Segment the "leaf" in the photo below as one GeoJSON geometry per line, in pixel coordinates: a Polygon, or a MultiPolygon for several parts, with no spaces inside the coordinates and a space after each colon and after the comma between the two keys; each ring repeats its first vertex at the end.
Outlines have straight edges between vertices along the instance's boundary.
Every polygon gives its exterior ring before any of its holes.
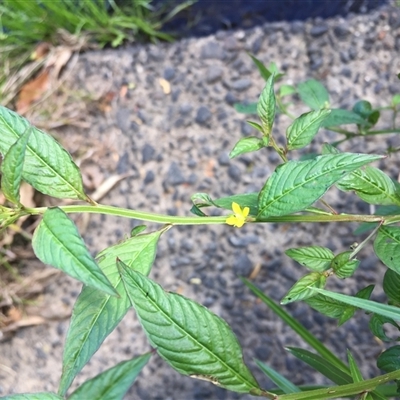
{"type": "Polygon", "coordinates": [[[40,393],[32,393],[18,394],[10,395],[3,397],[2,396],[2,400],[64,400],[64,398],[50,392],[44,392],[40,393]]]}
{"type": "Polygon", "coordinates": [[[360,263],[360,261],[356,259],[349,259],[353,251],[348,251],[337,254],[334,258],[331,263],[331,267],[333,270],[336,276],[342,279],[347,278],[353,275],[355,271],[358,267],[360,263]]]}
{"type": "Polygon", "coordinates": [[[400,196],[392,179],[383,172],[377,168],[366,165],[365,169],[359,169],[349,174],[339,181],[336,185],[340,190],[347,191],[354,191],[356,195],[369,204],[384,205],[400,205],[400,196]]]}
{"type": "Polygon", "coordinates": [[[400,304],[400,274],[390,269],[387,269],[384,276],[383,281],[383,289],[389,300],[395,303],[400,304]]]}
{"type": "Polygon", "coordinates": [[[97,400],[122,400],[124,396],[131,386],[143,368],[147,363],[151,357],[151,353],[148,353],[120,363],[89,380],[84,383],[69,396],[67,400],[80,400],[84,399],[97,400]]]}
{"type": "Polygon", "coordinates": [[[259,71],[262,78],[266,81],[268,80],[271,75],[271,73],[264,65],[261,61],[251,54],[249,54],[249,55],[259,71]]]}
{"type": "Polygon", "coordinates": [[[364,310],[368,312],[376,313],[383,316],[396,320],[400,320],[400,309],[392,306],[383,304],[376,302],[355,297],[337,293],[335,293],[322,289],[314,287],[311,287],[310,290],[318,293],[326,295],[326,296],[337,300],[352,306],[354,306],[364,310]]]}
{"type": "Polygon", "coordinates": [[[212,313],[204,307],[178,294],[165,292],[160,286],[136,271],[131,270],[119,260],[118,265],[129,298],[138,315],[139,320],[151,344],[164,359],[175,369],[182,374],[209,381],[217,385],[236,392],[251,392],[256,394],[261,392],[255,379],[243,362],[241,349],[239,343],[227,324],[220,318],[212,313]]]}
{"type": "Polygon", "coordinates": [[[256,359],[254,361],[261,370],[285,393],[292,393],[301,392],[301,390],[295,385],[283,376],[270,367],[264,363],[256,359]]]}
{"type": "Polygon", "coordinates": [[[363,100],[361,100],[356,103],[353,107],[353,111],[358,114],[367,121],[367,122],[369,126],[370,127],[376,124],[380,118],[380,114],[379,110],[376,110],[372,109],[372,106],[370,102],[363,100]]]}
{"type": "Polygon", "coordinates": [[[36,229],[32,240],[32,244],[35,255],[43,262],[61,270],[85,284],[109,294],[113,295],[117,294],[114,289],[95,261],[90,254],[74,223],[67,216],[60,208],[50,208],[45,211],[42,221],[36,229]]]}
{"type": "Polygon", "coordinates": [[[363,378],[361,372],[358,367],[352,355],[348,349],[347,352],[347,353],[350,371],[353,381],[354,382],[359,382],[363,381],[363,378]]]}
{"type": "Polygon", "coordinates": [[[254,102],[250,103],[236,103],[234,104],[234,108],[237,112],[245,114],[257,114],[257,102],[254,102]]]}
{"type": "Polygon", "coordinates": [[[311,246],[307,247],[293,248],[285,251],[285,254],[305,267],[313,271],[322,272],[329,269],[331,261],[334,257],[333,252],[329,249],[324,247],[316,246],[311,246]]]}
{"type": "MultiPolygon", "coordinates": [[[[261,132],[263,132],[263,129],[261,125],[253,121],[251,121],[247,120],[246,122],[251,126],[257,130],[261,132]]],[[[266,145],[269,143],[265,144],[266,145]]]]}
{"type": "Polygon", "coordinates": [[[147,229],[147,226],[145,225],[139,225],[135,227],[131,230],[130,236],[132,237],[137,236],[147,229]]]}
{"type": "Polygon", "coordinates": [[[245,153],[256,151],[264,147],[264,144],[262,139],[255,137],[246,137],[241,139],[236,143],[236,144],[233,149],[230,153],[229,156],[231,159],[245,153]]]}
{"type": "Polygon", "coordinates": [[[382,370],[386,372],[390,372],[399,370],[400,368],[400,345],[396,345],[386,350],[378,357],[377,362],[377,367],[382,370]]]}
{"type": "Polygon", "coordinates": [[[390,342],[394,340],[399,340],[400,338],[400,337],[394,338],[393,339],[387,336],[385,331],[384,328],[384,324],[389,324],[396,328],[399,332],[400,328],[400,327],[393,319],[384,317],[380,315],[374,314],[373,314],[369,322],[369,327],[372,333],[381,340],[386,342],[390,342]]]}
{"type": "Polygon", "coordinates": [[[400,105],[400,94],[397,94],[393,96],[392,99],[391,103],[394,107],[398,105],[399,103],[400,105]]]}
{"type": "Polygon", "coordinates": [[[286,133],[287,141],[288,145],[287,146],[288,150],[298,149],[307,146],[312,140],[317,133],[324,119],[327,118],[331,111],[324,109],[320,109],[322,110],[313,111],[303,114],[299,117],[293,121],[293,122],[287,129],[286,133]]]}
{"type": "MultiPolygon", "coordinates": [[[[390,215],[395,215],[400,214],[400,207],[398,206],[391,205],[389,206],[379,206],[374,213],[374,215],[379,215],[383,216],[390,215]]],[[[367,232],[373,229],[377,226],[377,223],[362,223],[354,232],[355,235],[359,235],[363,233],[367,232]]]]}
{"type": "Polygon", "coordinates": [[[116,259],[118,258],[128,266],[146,275],[150,272],[156,253],[157,245],[160,235],[167,230],[165,229],[147,234],[135,236],[113,246],[107,248],[98,254],[97,258],[100,267],[120,296],[119,297],[111,296],[85,285],[75,304],[64,348],[62,377],[59,388],[59,394],[64,396],[75,377],[98,349],[103,341],[115,328],[125,315],[131,305],[122,284],[120,275],[117,268],[116,259]]]}
{"type": "Polygon", "coordinates": [[[303,339],[308,344],[317,351],[320,355],[338,368],[344,371],[348,371],[348,367],[320,341],[295,319],[258,288],[245,278],[241,278],[242,282],[262,301],[289,327],[303,339]]]}
{"type": "Polygon", "coordinates": [[[364,125],[368,123],[358,114],[348,110],[342,109],[331,109],[331,113],[321,122],[321,127],[328,127],[352,124],[364,125]]]}
{"type": "Polygon", "coordinates": [[[296,89],[294,86],[290,85],[287,85],[283,84],[285,85],[281,85],[279,89],[279,93],[280,97],[282,97],[296,93],[296,89]]]}
{"type": "Polygon", "coordinates": [[[289,161],[277,167],[265,184],[259,195],[259,209],[258,218],[285,215],[300,211],[311,205],[321,197],[329,188],[332,185],[346,174],[366,164],[374,161],[383,157],[376,155],[369,155],[346,153],[332,154],[322,155],[312,160],[300,161],[289,161]]]}
{"type": "Polygon", "coordinates": [[[271,75],[268,79],[264,88],[260,96],[257,106],[257,113],[261,120],[261,124],[263,128],[263,132],[264,136],[268,136],[271,134],[272,128],[274,122],[275,114],[275,105],[274,82],[274,75],[271,75]]]}
{"type": "Polygon", "coordinates": [[[294,301],[302,300],[311,297],[316,294],[309,289],[312,287],[316,287],[321,288],[325,286],[326,282],[326,276],[317,272],[313,272],[304,276],[297,281],[288,292],[281,302],[282,305],[285,305],[294,301]]]}
{"type": "Polygon", "coordinates": [[[6,154],[1,164],[1,170],[2,174],[1,181],[1,189],[6,199],[15,204],[20,204],[20,188],[25,157],[26,148],[29,141],[31,130],[29,127],[10,148],[6,154]]]}
{"type": "Polygon", "coordinates": [[[344,385],[352,382],[351,376],[346,372],[338,368],[333,364],[328,361],[324,358],[307,350],[299,348],[293,347],[286,347],[286,350],[299,359],[306,363],[336,384],[340,385],[344,385]]]}
{"type": "Polygon", "coordinates": [[[87,201],[89,200],[85,194],[83,188],[81,175],[79,169],[73,161],[67,151],[62,148],[52,137],[46,134],[35,127],[31,127],[28,121],[5,107],[0,106],[0,153],[4,155],[8,152],[11,147],[27,129],[31,128],[31,132],[29,142],[26,149],[25,158],[22,174],[22,178],[37,190],[44,194],[59,198],[64,198],[79,199],[87,201]]]}
{"type": "Polygon", "coordinates": [[[303,83],[300,83],[297,87],[298,92],[302,101],[312,109],[317,110],[323,108],[329,108],[329,95],[325,87],[319,82],[313,79],[310,79],[303,83]]]}
{"type": "Polygon", "coordinates": [[[398,255],[400,251],[400,228],[392,226],[381,226],[378,231],[378,233],[374,242],[374,250],[378,258],[389,268],[398,273],[400,273],[400,265],[398,262],[398,255]]]}

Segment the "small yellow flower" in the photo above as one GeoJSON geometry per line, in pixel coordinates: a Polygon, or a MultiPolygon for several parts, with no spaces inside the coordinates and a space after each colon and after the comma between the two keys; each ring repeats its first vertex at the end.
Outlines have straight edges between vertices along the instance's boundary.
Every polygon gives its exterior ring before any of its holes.
{"type": "Polygon", "coordinates": [[[227,225],[231,225],[239,228],[243,226],[245,222],[250,210],[249,207],[245,207],[242,209],[239,204],[238,204],[234,202],[232,204],[232,210],[234,211],[234,215],[229,216],[226,220],[227,225]]]}

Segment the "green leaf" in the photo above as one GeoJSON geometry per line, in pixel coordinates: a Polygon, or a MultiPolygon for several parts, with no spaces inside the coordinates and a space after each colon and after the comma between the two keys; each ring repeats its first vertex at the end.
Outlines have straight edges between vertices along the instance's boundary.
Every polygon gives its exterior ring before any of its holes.
{"type": "Polygon", "coordinates": [[[372,106],[370,102],[363,100],[359,100],[361,101],[357,101],[355,105],[353,107],[353,112],[354,112],[359,115],[364,119],[367,119],[369,116],[373,111],[372,106]]]}
{"type": "Polygon", "coordinates": [[[309,289],[312,287],[316,287],[321,288],[325,286],[326,282],[326,276],[317,272],[313,272],[304,276],[297,281],[288,292],[281,302],[282,306],[292,302],[302,300],[311,297],[316,294],[309,289]]]}
{"type": "Polygon", "coordinates": [[[321,197],[334,183],[342,178],[346,174],[366,164],[374,161],[383,157],[376,155],[369,155],[346,153],[332,154],[322,155],[312,160],[300,161],[289,161],[277,167],[275,171],[270,177],[265,184],[259,195],[259,210],[258,219],[265,217],[285,215],[300,211],[311,205],[321,197]]]}
{"type": "Polygon", "coordinates": [[[274,81],[274,75],[271,75],[267,81],[265,86],[260,96],[257,106],[257,113],[261,120],[263,131],[264,136],[268,136],[271,134],[272,128],[274,122],[275,114],[275,106],[274,81]]]}
{"type": "Polygon", "coordinates": [[[291,347],[287,347],[286,350],[293,354],[297,358],[303,361],[335,383],[339,385],[347,384],[352,382],[351,376],[346,372],[338,368],[333,364],[328,361],[324,358],[307,350],[299,348],[291,347]]]}
{"type": "Polygon", "coordinates": [[[249,54],[249,55],[259,71],[262,78],[266,81],[270,78],[271,74],[271,73],[264,65],[261,61],[251,54],[249,54]]]}
{"type": "Polygon", "coordinates": [[[285,85],[281,85],[279,89],[279,93],[280,97],[282,97],[296,93],[296,89],[294,86],[290,85],[287,85],[283,84],[285,85]]]}
{"type": "Polygon", "coordinates": [[[392,99],[391,103],[394,107],[398,105],[399,103],[400,105],[400,94],[397,94],[393,96],[392,99]]]}
{"type": "Polygon", "coordinates": [[[295,385],[283,376],[270,367],[264,363],[256,359],[255,358],[255,362],[262,371],[263,372],[285,393],[292,393],[301,392],[301,390],[295,385]]]}
{"type": "Polygon", "coordinates": [[[353,251],[348,251],[337,254],[334,258],[331,263],[331,267],[333,270],[336,276],[342,279],[352,276],[358,267],[360,263],[360,261],[356,259],[349,259],[353,251]]]}
{"type": "Polygon", "coordinates": [[[247,120],[246,122],[251,126],[257,130],[261,132],[263,132],[263,129],[261,125],[253,121],[251,121],[247,120]]]}
{"type": "Polygon", "coordinates": [[[57,208],[48,208],[44,214],[42,220],[36,229],[32,240],[32,244],[35,255],[43,262],[61,270],[85,284],[114,296],[116,292],[89,252],[75,225],[61,209],[57,208]]]}
{"type": "Polygon", "coordinates": [[[312,140],[317,133],[324,119],[327,118],[331,111],[324,109],[313,111],[301,115],[301,116],[294,120],[292,124],[288,127],[286,132],[287,142],[287,146],[288,150],[298,149],[307,146],[312,140]]]}
{"type": "Polygon", "coordinates": [[[1,181],[1,189],[6,199],[15,204],[20,204],[20,188],[25,157],[26,148],[29,141],[31,130],[29,127],[9,149],[4,158],[1,164],[1,170],[2,174],[1,181]]]}
{"type": "Polygon", "coordinates": [[[364,310],[368,312],[376,313],[383,316],[396,320],[400,320],[400,309],[392,306],[379,303],[372,301],[337,293],[335,293],[322,289],[314,287],[310,287],[310,290],[316,293],[324,294],[328,297],[332,298],[352,306],[354,306],[364,310]]]}
{"type": "Polygon", "coordinates": [[[396,345],[386,350],[378,357],[377,362],[377,367],[382,370],[386,372],[391,372],[396,371],[400,369],[400,345],[396,345]]]}
{"type": "Polygon", "coordinates": [[[351,111],[343,109],[331,109],[330,115],[321,122],[321,127],[330,127],[351,124],[364,125],[368,123],[359,115],[351,111]]]}
{"type": "MultiPolygon", "coordinates": [[[[383,216],[390,215],[396,215],[400,214],[400,207],[398,206],[391,205],[389,206],[379,206],[374,213],[374,215],[379,215],[383,216]]],[[[362,223],[354,232],[355,235],[359,235],[369,231],[373,229],[377,226],[377,223],[362,223]]]]}
{"type": "Polygon", "coordinates": [[[384,328],[384,324],[389,324],[396,328],[400,331],[400,327],[393,319],[381,316],[382,315],[373,314],[369,322],[369,327],[372,333],[381,340],[387,342],[400,339],[400,337],[395,338],[391,338],[387,336],[385,331],[384,328]]]}
{"type": "Polygon", "coordinates": [[[387,269],[383,279],[383,289],[389,300],[397,304],[400,304],[400,274],[390,269],[387,269]]]}
{"type": "Polygon", "coordinates": [[[353,381],[354,382],[362,382],[363,380],[363,378],[361,372],[358,367],[352,355],[348,349],[347,352],[347,353],[350,371],[353,381]]]}
{"type": "Polygon", "coordinates": [[[255,379],[243,362],[241,349],[239,343],[227,324],[220,318],[204,307],[178,294],[165,292],[159,285],[137,272],[130,269],[119,261],[118,266],[129,298],[138,315],[139,320],[152,346],[157,350],[158,354],[180,373],[195,378],[206,380],[230,390],[238,392],[251,392],[256,394],[261,392],[255,379]]]}
{"type": "Polygon", "coordinates": [[[245,278],[241,278],[244,284],[262,301],[288,326],[304,340],[308,344],[317,351],[320,355],[338,368],[344,371],[348,372],[348,367],[320,341],[313,335],[302,325],[269,297],[258,288],[245,278]]]}
{"type": "Polygon", "coordinates": [[[369,204],[384,205],[400,205],[400,196],[392,179],[383,172],[377,168],[366,165],[365,169],[359,169],[349,174],[339,181],[336,185],[340,190],[347,191],[354,191],[356,195],[369,204]]]}
{"type": "Polygon", "coordinates": [[[156,255],[157,244],[161,234],[167,230],[163,229],[149,234],[135,236],[113,246],[107,248],[98,254],[97,258],[100,267],[118,293],[119,297],[111,296],[85,285],[75,304],[73,311],[64,349],[62,375],[58,393],[64,396],[75,377],[98,349],[107,336],[111,333],[126,314],[131,305],[124,289],[116,263],[117,257],[129,267],[139,271],[145,275],[149,274],[156,255]]]}
{"type": "Polygon", "coordinates": [[[235,103],[234,105],[234,109],[238,112],[244,114],[257,114],[257,102],[254,102],[250,103],[235,103]]]}
{"type": "Polygon", "coordinates": [[[139,225],[135,227],[131,230],[130,236],[132,237],[137,236],[147,229],[147,226],[145,225],[139,225]]]}
{"type": "Polygon", "coordinates": [[[115,366],[105,371],[84,383],[69,396],[67,400],[80,400],[84,399],[97,400],[122,400],[124,396],[150,358],[151,352],[127,361],[121,362],[115,366]]]}
{"type": "Polygon", "coordinates": [[[318,295],[312,297],[304,300],[308,305],[320,313],[332,318],[339,318],[343,313],[347,306],[343,303],[336,300],[331,299],[323,295],[318,294],[318,295]]]}
{"type": "Polygon", "coordinates": [[[310,79],[303,83],[300,83],[297,88],[299,94],[302,101],[312,109],[317,110],[323,108],[329,108],[329,95],[325,87],[319,82],[313,79],[310,79]]]}
{"type": "Polygon", "coordinates": [[[58,198],[67,198],[89,200],[85,194],[83,188],[81,175],[79,169],[73,161],[67,151],[62,148],[52,137],[34,127],[31,127],[28,121],[12,111],[0,106],[0,153],[4,155],[8,152],[11,147],[27,129],[31,128],[31,132],[25,155],[22,178],[40,192],[58,198]]]}
{"type": "Polygon", "coordinates": [[[324,247],[316,246],[309,246],[307,247],[302,247],[289,249],[285,251],[285,254],[305,267],[313,271],[322,272],[329,269],[331,260],[335,257],[333,253],[330,249],[324,247]]]}
{"type": "Polygon", "coordinates": [[[32,393],[18,394],[10,395],[0,398],[3,400],[64,400],[64,398],[50,392],[43,392],[41,393],[32,393]]]}
{"type": "Polygon", "coordinates": [[[400,273],[400,265],[398,262],[398,255],[400,251],[400,227],[388,226],[381,226],[378,231],[377,236],[374,242],[374,250],[379,259],[389,268],[398,273],[400,273]]]}
{"type": "Polygon", "coordinates": [[[262,139],[255,137],[246,137],[241,139],[236,143],[236,144],[233,149],[230,153],[229,156],[231,159],[245,153],[256,151],[264,147],[264,144],[262,139]]]}

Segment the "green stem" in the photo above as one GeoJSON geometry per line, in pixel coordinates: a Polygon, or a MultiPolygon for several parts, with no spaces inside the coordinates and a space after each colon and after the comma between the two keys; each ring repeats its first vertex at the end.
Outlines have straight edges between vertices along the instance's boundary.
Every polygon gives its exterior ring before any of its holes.
{"type": "MultiPolygon", "coordinates": [[[[171,216],[122,208],[99,204],[95,206],[87,205],[70,205],[58,207],[66,213],[92,213],[110,215],[141,220],[163,224],[184,225],[226,224],[226,216],[194,217],[176,216],[171,216]]],[[[374,215],[328,214],[316,214],[312,215],[296,215],[274,216],[265,218],[255,219],[250,218],[248,222],[253,222],[276,223],[280,222],[285,223],[298,222],[375,222],[392,223],[400,221],[400,216],[393,216],[387,217],[374,215]]],[[[23,208],[23,215],[39,215],[44,213],[48,207],[38,207],[36,208],[23,208]]]]}
{"type": "Polygon", "coordinates": [[[396,379],[400,379],[400,370],[396,371],[367,380],[350,384],[339,386],[333,386],[333,387],[298,393],[289,394],[277,396],[275,400],[317,400],[344,397],[365,392],[374,390],[376,387],[385,383],[396,379]]]}

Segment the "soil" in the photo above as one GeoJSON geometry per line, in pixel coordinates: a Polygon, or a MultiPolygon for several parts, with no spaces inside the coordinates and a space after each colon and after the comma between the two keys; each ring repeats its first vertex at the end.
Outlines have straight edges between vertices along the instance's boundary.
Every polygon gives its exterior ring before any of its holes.
{"type": "MultiPolygon", "coordinates": [[[[190,195],[205,191],[215,198],[232,194],[258,191],[280,161],[271,149],[230,160],[228,154],[238,139],[257,134],[245,121],[250,118],[235,111],[233,103],[256,101],[264,83],[247,53],[251,52],[265,63],[276,62],[279,69],[285,72],[282,83],[296,84],[310,78],[321,80],[327,86],[333,107],[351,108],[358,99],[367,99],[376,107],[387,104],[393,95],[400,92],[400,82],[396,76],[400,69],[400,9],[385,5],[366,14],[302,21],[268,23],[246,30],[221,31],[207,37],[183,39],[172,44],[140,45],[114,50],[93,51],[80,55],[78,62],[70,65],[65,72],[68,88],[98,101],[83,109],[89,129],[67,127],[56,134],[83,167],[105,178],[118,174],[128,175],[100,201],[105,204],[176,215],[190,215],[190,195]],[[165,81],[169,83],[171,91],[167,93],[165,81]]],[[[245,359],[262,386],[268,389],[274,385],[255,367],[254,358],[265,362],[298,385],[327,383],[324,379],[285,351],[287,346],[308,347],[244,286],[238,276],[252,277],[253,282],[274,299],[280,300],[297,279],[306,273],[305,269],[288,258],[284,253],[287,248],[316,244],[340,253],[361,239],[353,234],[356,224],[312,224],[247,224],[241,230],[226,226],[175,227],[162,236],[155,264],[150,276],[168,290],[176,291],[205,305],[229,323],[243,347],[245,359]]],[[[81,288],[81,284],[66,276],[60,276],[46,287],[37,310],[46,320],[46,324],[19,330],[16,334],[0,343],[0,394],[46,391],[56,391],[61,372],[63,343],[68,329],[68,317],[81,288]]],[[[295,303],[285,308],[345,361],[347,348],[351,350],[366,379],[380,374],[374,360],[386,346],[375,339],[368,329],[369,317],[361,312],[340,328],[334,320],[313,312],[305,303],[295,303]]],[[[209,383],[180,376],[155,354],[127,395],[125,399],[162,400],[213,399],[249,399],[254,397],[226,391],[209,383]]],[[[150,347],[133,311],[125,318],[75,380],[73,387],[117,363],[148,351],[150,347]]],[[[360,253],[361,266],[353,277],[345,280],[329,279],[328,288],[352,295],[367,285],[378,283],[371,298],[385,302],[380,285],[385,269],[368,247],[360,253]]],[[[92,215],[85,231],[81,220],[77,222],[93,254],[123,238],[139,221],[92,215]]],[[[345,142],[340,149],[355,152],[384,153],[388,146],[400,146],[400,136],[380,136],[345,142]]],[[[374,210],[351,194],[343,194],[332,188],[325,198],[338,212],[368,213],[374,210]]],[[[398,178],[398,154],[394,155],[378,164],[392,177],[398,178]]],[[[309,150],[320,153],[323,142],[337,140],[341,135],[322,131],[309,150]]],[[[273,133],[280,141],[289,123],[287,118],[278,114],[273,133]]],[[[308,109],[295,97],[293,111],[297,116],[308,109]]],[[[387,126],[390,122],[384,112],[380,126],[387,126]]],[[[34,267],[26,263],[23,268],[28,272],[34,267]]],[[[148,230],[157,228],[149,223],[148,230]]]]}

